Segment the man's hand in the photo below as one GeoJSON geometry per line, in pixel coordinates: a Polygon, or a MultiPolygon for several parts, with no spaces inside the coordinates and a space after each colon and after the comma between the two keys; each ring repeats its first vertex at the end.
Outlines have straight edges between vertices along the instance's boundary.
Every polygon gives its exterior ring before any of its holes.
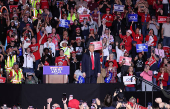
{"type": "Polygon", "coordinates": [[[116,46],[118,46],[118,44],[120,43],[116,42],[116,46]]]}
{"type": "Polygon", "coordinates": [[[134,21],[132,21],[131,26],[133,25],[134,21]]]}
{"type": "Polygon", "coordinates": [[[86,77],[86,73],[83,73],[83,77],[85,78],[86,77]]]}
{"type": "Polygon", "coordinates": [[[47,103],[51,103],[52,102],[52,98],[48,98],[47,101],[47,103]]]}
{"type": "Polygon", "coordinates": [[[98,77],[100,77],[100,73],[98,73],[98,77]]]}

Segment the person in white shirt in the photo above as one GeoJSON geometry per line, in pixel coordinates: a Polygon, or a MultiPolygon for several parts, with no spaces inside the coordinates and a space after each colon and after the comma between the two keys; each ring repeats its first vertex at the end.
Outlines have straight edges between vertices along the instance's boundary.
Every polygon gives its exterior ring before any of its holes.
{"type": "Polygon", "coordinates": [[[53,42],[52,44],[52,38],[49,34],[48,39],[48,41],[44,43],[44,48],[48,48],[51,49],[52,53],[52,57],[55,57],[55,46],[53,42]]]}
{"type": "Polygon", "coordinates": [[[103,52],[103,55],[102,68],[106,68],[105,67],[106,60],[109,55],[109,50],[108,48],[109,44],[108,46],[109,39],[108,41],[106,37],[104,37],[102,41],[103,50],[102,48],[103,52]]]}
{"type": "Polygon", "coordinates": [[[23,73],[24,75],[28,72],[34,73],[33,64],[34,61],[35,63],[35,58],[33,54],[34,53],[29,52],[31,51],[30,48],[27,48],[25,53],[25,48],[23,48],[23,55],[24,59],[23,68],[23,73]]]}
{"type": "Polygon", "coordinates": [[[118,42],[116,42],[116,48],[117,58],[117,62],[119,62],[119,60],[120,56],[124,56],[125,50],[125,49],[122,43],[120,43],[120,50],[118,47],[118,42]]]}
{"type": "Polygon", "coordinates": [[[79,79],[78,81],[79,76],[82,76],[83,78],[82,67],[80,62],[80,69],[77,69],[74,74],[75,83],[78,83],[79,79]]]}

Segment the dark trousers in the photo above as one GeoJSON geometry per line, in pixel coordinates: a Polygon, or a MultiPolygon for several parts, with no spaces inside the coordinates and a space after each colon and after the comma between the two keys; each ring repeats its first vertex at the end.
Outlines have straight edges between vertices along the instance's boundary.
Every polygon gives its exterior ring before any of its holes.
{"type": "Polygon", "coordinates": [[[90,77],[86,77],[85,82],[88,83],[97,83],[97,74],[96,76],[93,69],[90,73],[92,75],[90,77]]]}
{"type": "Polygon", "coordinates": [[[164,16],[168,16],[168,4],[163,4],[163,14],[164,16]]]}

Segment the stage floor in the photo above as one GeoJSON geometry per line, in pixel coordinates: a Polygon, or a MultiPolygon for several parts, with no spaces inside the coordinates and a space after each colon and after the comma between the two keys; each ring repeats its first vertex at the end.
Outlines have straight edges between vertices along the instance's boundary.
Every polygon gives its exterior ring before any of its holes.
{"type": "MultiPolygon", "coordinates": [[[[0,106],[4,105],[2,104],[7,104],[7,106],[11,106],[10,107],[19,103],[23,109],[26,109],[29,105],[34,106],[34,108],[40,109],[44,109],[42,108],[47,105],[47,98],[53,98],[52,104],[55,103],[59,103],[63,108],[62,101],[62,93],[67,93],[67,97],[71,94],[73,95],[75,99],[87,101],[88,104],[90,104],[92,99],[97,98],[98,98],[102,101],[103,101],[106,94],[108,93],[113,95],[114,91],[119,88],[124,89],[124,85],[119,83],[115,83],[117,84],[41,84],[31,85],[23,84],[19,85],[9,84],[0,84],[1,89],[0,92],[1,95],[0,100],[0,106]]],[[[125,96],[127,100],[131,97],[139,98],[139,103],[144,106],[145,104],[145,92],[125,92],[125,96]]],[[[170,101],[164,97],[162,93],[163,92],[154,92],[153,94],[153,98],[155,101],[155,98],[159,97],[163,98],[163,101],[168,103],[170,101]]],[[[146,102],[152,102],[152,92],[147,92],[146,95],[146,102]]]]}

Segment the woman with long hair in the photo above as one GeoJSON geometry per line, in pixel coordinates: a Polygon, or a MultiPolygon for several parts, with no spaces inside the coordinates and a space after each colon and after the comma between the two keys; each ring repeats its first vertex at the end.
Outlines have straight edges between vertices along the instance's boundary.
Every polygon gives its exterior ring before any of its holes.
{"type": "Polygon", "coordinates": [[[160,68],[160,73],[159,71],[156,77],[158,87],[159,85],[160,87],[161,82],[163,85],[163,89],[167,89],[168,75],[169,74],[165,72],[165,68],[164,67],[160,68]]]}
{"type": "MultiPolygon", "coordinates": [[[[131,85],[126,84],[125,86],[125,90],[128,91],[136,91],[135,85],[133,84],[129,84],[131,85]]],[[[132,66],[130,66],[128,70],[128,72],[123,76],[131,76],[135,75],[134,72],[134,70],[132,66]]]]}
{"type": "Polygon", "coordinates": [[[116,80],[117,72],[117,68],[115,67],[113,67],[113,61],[109,61],[109,65],[106,69],[106,77],[105,82],[108,83],[117,83],[117,78],[116,80]]]}

